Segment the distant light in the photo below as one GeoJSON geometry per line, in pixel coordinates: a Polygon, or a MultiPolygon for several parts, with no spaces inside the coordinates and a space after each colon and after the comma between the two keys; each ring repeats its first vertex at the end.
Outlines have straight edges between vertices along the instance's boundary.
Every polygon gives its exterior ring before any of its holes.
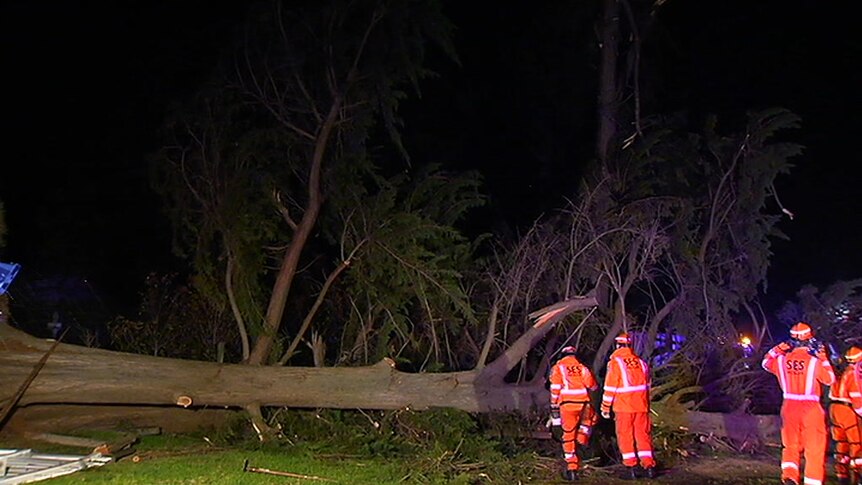
{"type": "Polygon", "coordinates": [[[4,294],[8,289],[8,288],[17,275],[21,267],[19,264],[13,263],[4,263],[0,262],[0,295],[4,294]]]}
{"type": "Polygon", "coordinates": [[[742,336],[740,340],[740,345],[744,346],[742,347],[747,347],[751,346],[751,339],[747,336],[742,336]]]}

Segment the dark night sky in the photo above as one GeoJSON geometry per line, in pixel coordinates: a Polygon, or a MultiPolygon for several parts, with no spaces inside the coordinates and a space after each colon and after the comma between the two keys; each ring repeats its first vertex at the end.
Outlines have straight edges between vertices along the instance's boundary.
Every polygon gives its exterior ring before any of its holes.
{"type": "MultiPolygon", "coordinates": [[[[144,155],[157,147],[156,131],[169,102],[192,92],[215,60],[245,2],[166,1],[40,2],[9,0],[0,7],[3,57],[4,169],[0,181],[0,199],[5,202],[10,235],[0,261],[18,261],[27,272],[79,271],[111,299],[134,295],[147,271],[170,266],[169,230],[147,185],[144,155]]],[[[804,127],[792,138],[808,147],[791,175],[779,181],[780,199],[797,217],[781,224],[791,241],[778,243],[770,276],[771,298],[786,299],[802,283],[826,284],[834,280],[862,276],[858,214],[862,206],[856,194],[862,178],[856,141],[862,132],[860,119],[862,43],[845,2],[781,1],[669,0],[660,17],[662,28],[657,31],[667,49],[661,88],[668,110],[687,109],[693,114],[718,113],[726,121],[739,120],[748,109],[780,105],[801,115],[804,127]]],[[[573,32],[559,19],[565,2],[466,2],[446,2],[448,13],[458,27],[456,42],[463,66],[431,65],[444,76],[425,84],[423,100],[407,104],[407,127],[417,146],[424,146],[419,133],[428,128],[444,139],[434,144],[437,152],[413,153],[417,159],[450,160],[457,166],[481,168],[498,211],[523,224],[559,203],[577,176],[577,160],[589,157],[592,149],[592,88],[582,70],[593,68],[579,58],[593,38],[590,31],[573,32]],[[584,102],[565,104],[575,96],[584,102]]]]}

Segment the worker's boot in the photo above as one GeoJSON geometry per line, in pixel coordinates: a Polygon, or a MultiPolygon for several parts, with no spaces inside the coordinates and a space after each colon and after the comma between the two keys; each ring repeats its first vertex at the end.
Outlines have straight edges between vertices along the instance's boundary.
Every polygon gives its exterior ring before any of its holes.
{"type": "Polygon", "coordinates": [[[650,467],[645,469],[645,476],[650,479],[653,479],[657,477],[656,467],[650,467]]]}
{"type": "Polygon", "coordinates": [[[578,474],[577,470],[575,470],[567,469],[563,474],[563,479],[567,481],[577,481],[578,479],[578,474]]]}
{"type": "Polygon", "coordinates": [[[627,467],[625,475],[624,474],[623,479],[628,480],[637,480],[639,477],[637,470],[637,466],[633,466],[631,467],[627,467]]]}
{"type": "Polygon", "coordinates": [[[798,485],[798,483],[791,479],[787,478],[782,480],[782,485],[798,485]]]}

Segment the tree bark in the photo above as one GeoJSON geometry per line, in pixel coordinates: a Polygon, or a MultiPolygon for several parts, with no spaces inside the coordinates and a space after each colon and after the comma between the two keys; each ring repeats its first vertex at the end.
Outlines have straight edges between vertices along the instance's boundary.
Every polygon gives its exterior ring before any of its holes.
{"type": "MultiPolygon", "coordinates": [[[[542,382],[518,385],[504,383],[505,375],[554,325],[531,328],[503,354],[483,369],[448,373],[409,373],[398,371],[388,358],[372,366],[356,367],[299,367],[255,366],[171,359],[60,344],[19,401],[20,406],[42,404],[179,406],[185,408],[244,408],[250,405],[304,408],[353,408],[390,410],[408,408],[421,410],[438,407],[452,408],[470,412],[517,411],[525,412],[546,405],[549,396],[542,382]]],[[[4,324],[0,324],[0,406],[8,406],[17,388],[53,343],[49,340],[38,339],[4,324]]],[[[569,301],[571,311],[595,306],[595,298],[569,301]]]]}
{"type": "Polygon", "coordinates": [[[617,132],[617,118],[619,101],[618,95],[617,65],[619,42],[619,20],[620,8],[618,0],[602,0],[602,21],[600,33],[600,61],[598,107],[598,125],[596,149],[596,154],[599,161],[603,163],[607,161],[612,142],[617,132]]]}
{"type": "MultiPolygon", "coordinates": [[[[476,373],[471,371],[435,374],[413,374],[397,371],[390,361],[385,360],[373,366],[316,368],[304,367],[253,366],[172,359],[124,353],[60,344],[19,402],[23,406],[36,403],[174,405],[186,407],[243,407],[252,403],[268,406],[385,409],[413,408],[418,409],[440,406],[477,411],[505,404],[482,404],[509,393],[474,389],[476,373]]],[[[0,400],[8,400],[45,351],[48,344],[5,325],[0,327],[0,335],[4,349],[0,356],[0,400]]],[[[515,397],[503,400],[520,401],[515,397]]]]}
{"type": "MultiPolygon", "coordinates": [[[[409,408],[420,410],[438,407],[454,408],[469,412],[528,411],[545,408],[549,399],[542,378],[520,385],[504,383],[505,374],[564,316],[556,313],[553,320],[534,325],[505,352],[482,369],[445,373],[407,373],[398,371],[391,360],[386,359],[371,367],[308,367],[254,366],[173,359],[109,351],[59,343],[39,373],[18,401],[18,409],[9,424],[14,427],[31,432],[69,429],[67,421],[103,426],[109,422],[133,423],[187,431],[197,425],[210,424],[226,416],[218,410],[246,408],[251,405],[303,408],[327,408],[391,410],[409,408]]],[[[741,441],[774,441],[778,439],[778,417],[695,412],[672,399],[653,404],[656,425],[741,441]]],[[[38,339],[0,322],[0,411],[11,405],[17,388],[55,342],[38,339]]],[[[596,305],[595,298],[571,300],[546,308],[552,310],[564,305],[568,313],[596,305]]],[[[533,317],[545,314],[538,310],[533,317]]]]}
{"type": "Polygon", "coordinates": [[[694,411],[679,403],[662,401],[652,403],[651,407],[655,415],[653,421],[656,426],[671,430],[679,430],[689,433],[710,437],[725,438],[733,442],[735,446],[743,448],[748,444],[781,444],[780,432],[781,422],[779,415],[756,415],[745,413],[721,413],[694,411]]]}

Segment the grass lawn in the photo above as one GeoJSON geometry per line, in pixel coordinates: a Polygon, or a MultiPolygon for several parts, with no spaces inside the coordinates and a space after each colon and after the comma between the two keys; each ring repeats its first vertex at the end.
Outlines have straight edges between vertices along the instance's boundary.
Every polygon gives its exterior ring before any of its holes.
{"type": "MultiPolygon", "coordinates": [[[[180,435],[167,434],[142,436],[134,446],[134,452],[116,462],[38,483],[63,484],[198,484],[203,485],[234,484],[381,484],[548,484],[565,483],[560,478],[562,462],[558,443],[548,440],[488,438],[469,416],[453,412],[381,414],[380,426],[369,426],[367,415],[332,411],[317,413],[293,412],[283,424],[286,438],[276,443],[262,444],[245,432],[180,435]],[[254,467],[293,475],[283,476],[254,472],[254,467]]],[[[685,436],[656,439],[660,474],[656,480],[638,480],[642,483],[717,485],[757,485],[778,482],[779,473],[777,450],[757,455],[728,452],[705,447],[685,436]]],[[[586,463],[579,483],[609,485],[632,483],[621,479],[624,471],[621,465],[595,458],[586,463]]],[[[91,450],[0,438],[0,448],[31,448],[37,453],[63,453],[86,455],[91,450]]],[[[612,444],[603,433],[595,437],[595,450],[612,444]]],[[[88,435],[80,435],[111,442],[110,436],[88,435]]]]}

